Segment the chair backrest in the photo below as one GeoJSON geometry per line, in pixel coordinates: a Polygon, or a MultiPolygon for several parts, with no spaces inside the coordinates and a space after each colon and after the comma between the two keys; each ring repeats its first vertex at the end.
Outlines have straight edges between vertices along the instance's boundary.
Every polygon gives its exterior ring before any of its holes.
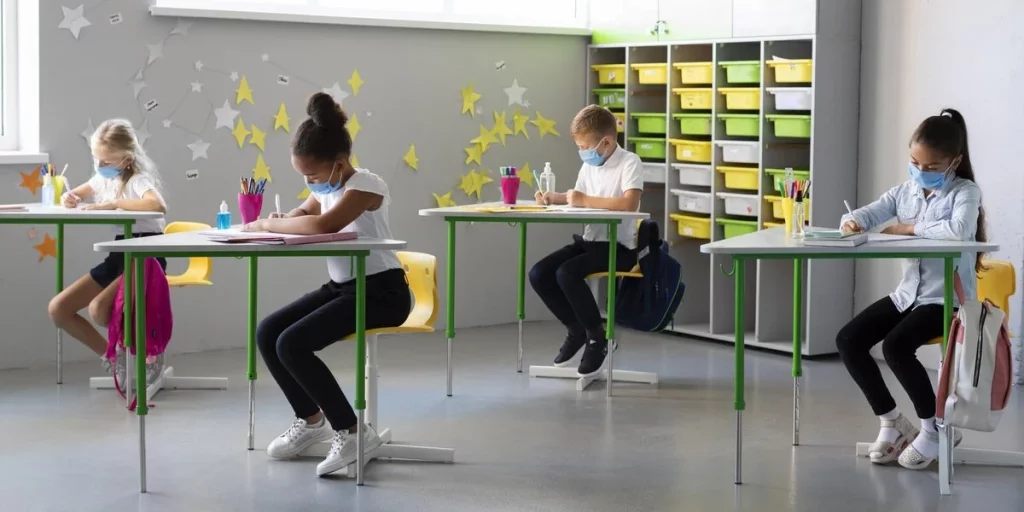
{"type": "Polygon", "coordinates": [[[1009,298],[1015,294],[1015,270],[1012,264],[1006,261],[985,259],[983,263],[986,268],[977,272],[977,285],[978,299],[982,301],[987,299],[1000,308],[1009,317],[1009,298]]]}
{"type": "MultiPolygon", "coordinates": [[[[188,267],[182,275],[187,274],[190,279],[196,279],[209,282],[212,272],[212,259],[208,257],[190,257],[188,263],[188,267]]],[[[171,234],[185,232],[207,230],[211,229],[210,225],[198,222],[180,221],[168,223],[164,231],[165,234],[171,234]]]]}
{"type": "Polygon", "coordinates": [[[416,252],[398,251],[397,255],[407,276],[414,299],[413,307],[405,325],[420,325],[432,327],[436,319],[438,299],[436,271],[437,265],[437,258],[430,254],[416,252]]]}

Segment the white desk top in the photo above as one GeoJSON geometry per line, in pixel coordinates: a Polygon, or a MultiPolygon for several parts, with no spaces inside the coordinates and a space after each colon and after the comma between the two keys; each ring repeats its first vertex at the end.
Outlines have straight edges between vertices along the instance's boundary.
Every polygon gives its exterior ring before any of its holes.
{"type": "Polygon", "coordinates": [[[174,234],[135,238],[125,240],[102,242],[94,245],[94,250],[100,252],[127,252],[143,254],[154,253],[226,252],[279,253],[285,252],[294,253],[326,251],[389,250],[403,249],[408,245],[405,241],[364,238],[339,242],[297,245],[274,245],[250,243],[246,244],[236,243],[232,244],[217,242],[197,232],[184,232],[174,234]]]}
{"type": "Polygon", "coordinates": [[[852,258],[859,254],[937,253],[992,252],[998,250],[999,246],[993,243],[933,240],[920,238],[902,241],[868,242],[856,247],[836,247],[806,246],[798,239],[793,239],[785,236],[784,227],[777,227],[702,245],[700,249],[703,254],[783,254],[804,255],[827,254],[849,254],[852,258]]]}
{"type": "MultiPolygon", "coordinates": [[[[643,212],[632,212],[582,209],[578,211],[566,210],[531,211],[483,212],[473,209],[478,208],[501,207],[506,205],[498,202],[462,206],[424,209],[419,211],[419,215],[427,217],[438,216],[448,218],[471,217],[492,217],[502,219],[542,219],[556,217],[578,219],[582,222],[589,220],[599,220],[620,219],[624,221],[631,220],[635,221],[649,218],[650,214],[643,212]]],[[[519,201],[517,205],[530,206],[537,206],[536,202],[530,201],[519,201]]]]}
{"type": "Polygon", "coordinates": [[[149,219],[163,218],[164,214],[160,212],[150,212],[115,210],[95,210],[71,209],[58,206],[43,206],[39,204],[23,204],[29,211],[0,211],[0,224],[5,219],[61,220],[88,218],[104,219],[114,221],[149,219]]]}

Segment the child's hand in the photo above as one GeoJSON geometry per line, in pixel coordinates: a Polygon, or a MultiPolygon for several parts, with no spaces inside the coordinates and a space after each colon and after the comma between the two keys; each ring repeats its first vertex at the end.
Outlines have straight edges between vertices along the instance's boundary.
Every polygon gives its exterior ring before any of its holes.
{"type": "Polygon", "coordinates": [[[71,192],[63,193],[61,200],[62,204],[65,208],[76,208],[82,200],[71,192]]]}
{"type": "Polygon", "coordinates": [[[882,233],[886,234],[897,235],[914,235],[914,224],[906,224],[898,223],[889,226],[883,229],[882,233]]]}
{"type": "Polygon", "coordinates": [[[581,207],[585,206],[585,202],[588,196],[582,192],[572,189],[570,189],[566,194],[566,199],[568,204],[573,207],[581,207]]]}
{"type": "Polygon", "coordinates": [[[267,231],[265,224],[266,224],[265,219],[259,219],[250,223],[249,223],[242,226],[241,230],[245,232],[262,232],[267,231]]]}
{"type": "Polygon", "coordinates": [[[86,210],[113,210],[117,209],[116,202],[106,202],[102,203],[99,203],[87,205],[83,208],[86,210]]]}
{"type": "Polygon", "coordinates": [[[854,220],[850,220],[845,223],[841,226],[841,231],[851,233],[859,233],[864,231],[863,227],[862,227],[854,220]]]}

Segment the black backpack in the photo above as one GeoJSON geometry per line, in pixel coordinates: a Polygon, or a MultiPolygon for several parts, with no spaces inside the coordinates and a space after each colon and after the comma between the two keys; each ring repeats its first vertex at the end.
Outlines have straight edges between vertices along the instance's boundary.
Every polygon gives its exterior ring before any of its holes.
{"type": "Polygon", "coordinates": [[[686,285],[681,280],[681,265],[669,255],[669,243],[661,239],[658,224],[651,220],[643,220],[639,226],[637,240],[639,265],[643,278],[623,279],[617,293],[616,308],[616,323],[639,331],[656,332],[664,330],[672,321],[675,313],[681,302],[686,285]]]}

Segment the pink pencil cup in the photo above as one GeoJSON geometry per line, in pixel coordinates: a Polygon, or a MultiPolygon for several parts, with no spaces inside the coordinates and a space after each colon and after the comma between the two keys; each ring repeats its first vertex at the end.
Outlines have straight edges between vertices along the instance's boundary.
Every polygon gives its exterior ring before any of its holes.
{"type": "Polygon", "coordinates": [[[503,176],[500,183],[503,202],[507,205],[516,205],[520,182],[520,178],[515,176],[503,176]]]}
{"type": "Polygon", "coordinates": [[[247,224],[253,222],[259,218],[261,213],[263,200],[263,195],[259,194],[238,194],[238,202],[242,223],[247,224]]]}

